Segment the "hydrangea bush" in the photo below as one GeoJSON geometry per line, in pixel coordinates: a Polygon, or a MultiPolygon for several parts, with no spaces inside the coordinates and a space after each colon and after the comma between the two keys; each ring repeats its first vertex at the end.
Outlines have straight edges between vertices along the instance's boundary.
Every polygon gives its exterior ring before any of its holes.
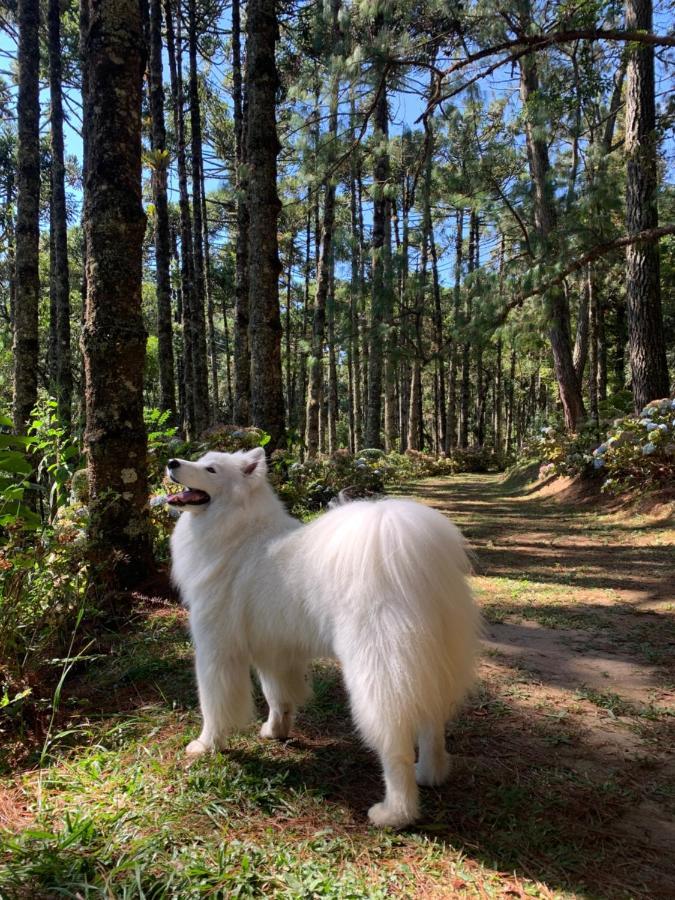
{"type": "Polygon", "coordinates": [[[619,490],[640,487],[673,485],[675,481],[675,399],[664,398],[650,403],[643,409],[638,417],[631,417],[615,420],[604,442],[593,451],[593,467],[604,474],[603,490],[619,490]]]}
{"type": "Polygon", "coordinates": [[[551,426],[544,428],[534,450],[543,461],[539,472],[540,478],[556,475],[568,475],[597,473],[603,480],[603,490],[615,492],[638,488],[663,487],[675,484],[675,399],[666,398],[650,402],[638,416],[630,415],[615,419],[607,431],[606,439],[599,446],[593,430],[585,429],[576,434],[571,435],[551,426]]]}

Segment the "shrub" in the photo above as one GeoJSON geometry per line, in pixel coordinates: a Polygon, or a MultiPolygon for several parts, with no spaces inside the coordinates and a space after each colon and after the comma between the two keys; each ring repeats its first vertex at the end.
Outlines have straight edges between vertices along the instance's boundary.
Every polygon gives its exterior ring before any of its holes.
{"type": "Polygon", "coordinates": [[[593,451],[593,467],[605,474],[603,490],[615,491],[629,489],[671,485],[675,482],[675,399],[665,398],[649,403],[637,417],[631,416],[615,420],[608,432],[607,439],[593,451]]]}
{"type": "Polygon", "coordinates": [[[675,399],[664,398],[649,403],[638,416],[628,415],[616,418],[608,428],[605,441],[598,446],[595,428],[586,427],[576,434],[570,434],[551,426],[542,429],[542,434],[531,449],[532,454],[541,460],[540,477],[597,473],[603,479],[602,490],[617,491],[637,488],[664,487],[672,484],[675,478],[675,399]]]}

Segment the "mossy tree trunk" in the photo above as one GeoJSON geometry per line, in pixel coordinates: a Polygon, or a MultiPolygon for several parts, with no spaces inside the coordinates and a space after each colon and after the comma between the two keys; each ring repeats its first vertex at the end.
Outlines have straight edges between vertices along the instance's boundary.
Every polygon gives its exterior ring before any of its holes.
{"type": "Polygon", "coordinates": [[[276,0],[249,0],[247,11],[247,160],[249,172],[249,259],[256,262],[249,269],[249,329],[251,353],[251,408],[253,424],[271,435],[269,448],[274,449],[284,444],[285,426],[281,357],[281,322],[279,302],[279,276],[281,269],[278,250],[277,222],[281,207],[277,191],[277,157],[280,148],[276,128],[276,94],[279,84],[275,56],[278,29],[276,0]]]}
{"type": "Polygon", "coordinates": [[[166,148],[162,52],[162,16],[160,0],[149,0],[149,94],[152,128],[151,133],[153,156],[152,187],[155,210],[155,226],[154,233],[157,297],[157,323],[160,393],[160,407],[175,417],[176,411],[170,271],[171,253],[167,186],[168,154],[166,148]]]}
{"type": "MultiPolygon", "coordinates": [[[[650,400],[668,396],[669,384],[661,301],[659,248],[657,241],[644,244],[630,244],[626,252],[626,288],[630,360],[635,408],[639,412],[650,400]]],[[[644,46],[632,49],[628,64],[626,84],[625,145],[627,164],[626,193],[626,220],[628,234],[658,227],[657,184],[657,140],[655,114],[654,47],[644,46]]],[[[652,0],[626,0],[626,28],[652,32],[652,0]]]]}
{"type": "Polygon", "coordinates": [[[52,258],[50,268],[50,292],[56,317],[56,339],[54,369],[54,388],[57,399],[59,419],[66,428],[70,426],[73,381],[71,366],[69,277],[68,257],[63,124],[60,7],[59,0],[49,0],[48,15],[48,44],[51,120],[51,202],[52,258]]]}
{"type": "Polygon", "coordinates": [[[85,0],[88,10],[83,48],[87,85],[84,109],[85,150],[84,221],[87,245],[87,301],[82,340],[85,370],[86,431],[90,498],[90,535],[93,555],[114,585],[129,585],[146,574],[152,558],[147,513],[147,442],[143,419],[143,375],[146,341],[141,305],[142,249],[146,220],[141,201],[141,90],[145,59],[139,0],[85,0]]]}
{"type": "Polygon", "coordinates": [[[40,152],[39,145],[39,0],[18,0],[19,60],[17,184],[17,211],[15,235],[15,282],[13,346],[14,368],[13,422],[16,433],[24,433],[37,397],[38,355],[39,249],[40,152]]]}

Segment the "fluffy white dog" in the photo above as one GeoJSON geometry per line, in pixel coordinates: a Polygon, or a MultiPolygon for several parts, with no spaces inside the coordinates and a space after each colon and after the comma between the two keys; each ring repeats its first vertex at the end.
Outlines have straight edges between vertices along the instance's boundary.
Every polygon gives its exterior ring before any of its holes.
{"type": "Polygon", "coordinates": [[[250,667],[257,669],[270,714],[260,733],[265,738],[287,738],[298,706],[308,698],[307,667],[311,658],[331,656],[340,661],[355,723],[364,740],[380,756],[386,788],[385,800],[370,807],[369,818],[375,825],[401,827],[418,817],[418,785],[440,785],[450,768],[444,740],[445,725],[472,683],[480,620],[465,577],[469,567],[460,531],[441,514],[415,502],[397,499],[355,502],[336,508],[305,526],[290,517],[267,481],[264,450],[258,448],[246,453],[208,453],[197,462],[170,459],[167,470],[174,481],[190,487],[167,500],[183,510],[172,537],[173,577],[189,609],[203,726],[200,737],[189,744],[187,753],[194,756],[223,746],[229,733],[248,724],[253,716],[250,667]],[[415,767],[415,744],[420,754],[415,767]]]}

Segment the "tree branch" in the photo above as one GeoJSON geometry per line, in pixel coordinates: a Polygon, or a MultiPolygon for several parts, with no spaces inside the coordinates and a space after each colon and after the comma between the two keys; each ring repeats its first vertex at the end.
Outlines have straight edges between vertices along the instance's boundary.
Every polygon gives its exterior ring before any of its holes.
{"type": "Polygon", "coordinates": [[[613,240],[600,243],[566,267],[567,268],[550,280],[525,292],[518,294],[509,301],[498,317],[496,324],[500,325],[504,323],[511,311],[522,306],[527,299],[544,293],[554,287],[560,286],[568,276],[581,269],[589,263],[613,251],[638,243],[652,243],[665,236],[675,234],[675,225],[669,225],[650,229],[647,229],[632,235],[627,235],[613,240]]]}
{"type": "MultiPolygon", "coordinates": [[[[473,83],[501,66],[514,61],[528,53],[544,49],[553,45],[581,40],[598,41],[603,40],[659,46],[675,47],[675,35],[660,35],[639,30],[601,29],[565,29],[547,34],[530,35],[521,33],[515,37],[495,45],[475,52],[457,61],[439,73],[438,83],[440,88],[442,80],[466,68],[475,63],[492,56],[511,51],[507,56],[493,64],[485,72],[473,77],[469,83],[473,83]]],[[[416,121],[422,121],[435,106],[453,96],[467,85],[462,86],[440,97],[440,90],[431,99],[425,111],[416,121]]]]}

